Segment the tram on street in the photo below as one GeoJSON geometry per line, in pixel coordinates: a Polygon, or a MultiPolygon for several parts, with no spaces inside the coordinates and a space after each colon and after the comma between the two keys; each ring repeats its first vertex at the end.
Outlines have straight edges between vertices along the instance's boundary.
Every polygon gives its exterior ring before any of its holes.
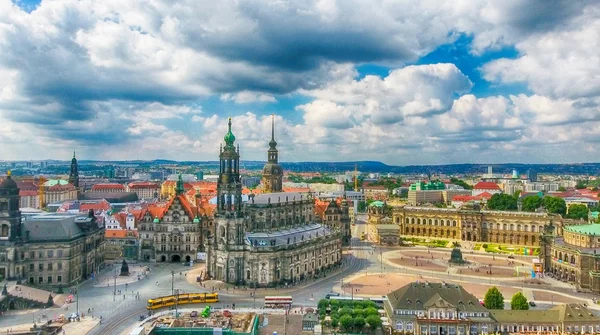
{"type": "Polygon", "coordinates": [[[265,305],[264,303],[265,308],[291,308],[293,300],[294,299],[290,296],[266,296],[265,299],[265,305]]]}
{"type": "Polygon", "coordinates": [[[211,303],[215,303],[219,302],[218,293],[190,293],[188,294],[182,294],[159,297],[148,300],[147,305],[147,309],[151,310],[178,305],[190,304],[211,303]]]}

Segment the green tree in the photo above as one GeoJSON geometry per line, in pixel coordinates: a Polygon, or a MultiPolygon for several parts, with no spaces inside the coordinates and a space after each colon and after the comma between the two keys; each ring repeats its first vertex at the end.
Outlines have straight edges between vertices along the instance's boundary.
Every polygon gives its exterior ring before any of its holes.
{"type": "Polygon", "coordinates": [[[339,319],[339,323],[342,328],[346,331],[350,330],[353,326],[353,320],[352,316],[348,315],[344,315],[339,319]]]}
{"type": "Polygon", "coordinates": [[[558,189],[559,192],[565,192],[566,190],[567,189],[563,186],[560,186],[558,189]]]}
{"type": "Polygon", "coordinates": [[[465,182],[465,181],[453,177],[450,179],[450,183],[460,186],[467,190],[471,190],[473,187],[465,182]]]}
{"type": "Polygon", "coordinates": [[[339,314],[343,316],[344,315],[348,315],[352,317],[354,314],[354,310],[349,307],[344,307],[340,310],[339,314]]]}
{"type": "Polygon", "coordinates": [[[368,315],[369,316],[373,315],[378,316],[379,314],[377,309],[373,307],[369,307],[363,310],[363,313],[367,319],[368,315]]]}
{"type": "Polygon", "coordinates": [[[318,309],[324,309],[328,306],[329,306],[330,301],[327,299],[320,299],[318,303],[318,309]]]}
{"type": "Polygon", "coordinates": [[[378,328],[382,325],[382,321],[380,317],[377,315],[369,315],[366,319],[366,321],[368,324],[370,328],[374,330],[378,328]]]}
{"type": "Polygon", "coordinates": [[[542,206],[543,202],[543,199],[537,195],[533,196],[528,196],[522,199],[522,210],[525,211],[529,212],[533,212],[542,206]]]}
{"type": "Polygon", "coordinates": [[[511,195],[498,193],[493,195],[487,203],[487,207],[492,210],[517,210],[517,198],[511,195]]]}
{"type": "Polygon", "coordinates": [[[583,189],[587,187],[586,183],[582,180],[578,180],[575,187],[577,189],[583,189]]]}
{"type": "Polygon", "coordinates": [[[588,213],[589,211],[587,206],[582,204],[574,204],[570,206],[569,205],[568,212],[566,215],[567,218],[576,219],[587,219],[588,217],[588,213]]]}
{"type": "Polygon", "coordinates": [[[549,213],[565,215],[566,211],[566,204],[564,199],[557,197],[547,196],[543,198],[543,204],[546,209],[549,213]]]}
{"type": "Polygon", "coordinates": [[[337,328],[339,325],[339,319],[337,318],[332,318],[331,321],[331,325],[333,328],[337,328]]]}
{"type": "Polygon", "coordinates": [[[368,205],[366,201],[359,201],[358,204],[357,209],[358,207],[358,212],[366,212],[367,210],[367,205],[368,205]]]}
{"type": "Polygon", "coordinates": [[[520,292],[516,292],[518,293],[514,294],[511,300],[511,310],[527,310],[529,309],[529,305],[527,300],[525,296],[520,292]]]}
{"type": "Polygon", "coordinates": [[[356,316],[353,320],[353,324],[357,330],[359,330],[363,329],[366,324],[365,319],[361,316],[356,316]]]}
{"type": "Polygon", "coordinates": [[[504,298],[500,291],[499,291],[497,287],[494,286],[487,291],[484,298],[484,305],[487,309],[500,310],[504,309],[504,298]]]}

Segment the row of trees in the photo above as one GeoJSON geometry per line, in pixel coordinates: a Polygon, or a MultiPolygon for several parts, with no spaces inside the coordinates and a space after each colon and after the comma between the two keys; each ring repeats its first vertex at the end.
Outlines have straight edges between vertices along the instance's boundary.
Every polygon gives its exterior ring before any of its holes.
{"type": "Polygon", "coordinates": [[[371,301],[345,301],[321,299],[318,304],[318,309],[321,320],[324,320],[326,315],[329,314],[332,320],[328,325],[334,328],[340,327],[343,331],[359,331],[367,326],[373,330],[381,327],[382,322],[375,304],[371,301]]]}
{"type": "MultiPolygon", "coordinates": [[[[484,300],[484,305],[487,309],[496,310],[500,310],[504,309],[504,298],[502,294],[497,287],[491,287],[486,293],[484,300]]],[[[516,292],[513,296],[511,300],[511,310],[529,310],[529,304],[526,297],[520,292],[516,292]]]]}
{"type": "MultiPolygon", "coordinates": [[[[567,214],[567,206],[564,198],[549,196],[542,197],[535,195],[522,198],[522,211],[533,212],[541,208],[546,209],[549,213],[562,215],[563,217],[575,219],[584,219],[588,217],[589,210],[587,206],[582,204],[575,204],[570,206],[567,214]]],[[[487,207],[492,210],[516,210],[518,202],[518,195],[500,194],[494,194],[487,203],[487,207]]]]}

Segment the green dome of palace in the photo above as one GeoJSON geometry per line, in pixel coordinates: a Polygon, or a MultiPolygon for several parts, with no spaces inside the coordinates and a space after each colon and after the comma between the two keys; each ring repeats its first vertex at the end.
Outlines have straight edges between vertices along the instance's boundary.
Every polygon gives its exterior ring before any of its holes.
{"type": "Polygon", "coordinates": [[[231,118],[229,118],[229,127],[228,131],[224,137],[224,140],[227,146],[232,146],[235,141],[235,137],[231,130],[231,118]]]}
{"type": "Polygon", "coordinates": [[[153,223],[159,223],[160,221],[158,217],[155,217],[153,221],[153,223]]]}
{"type": "Polygon", "coordinates": [[[193,219],[193,223],[199,223],[200,221],[198,217],[197,216],[193,219]]]}

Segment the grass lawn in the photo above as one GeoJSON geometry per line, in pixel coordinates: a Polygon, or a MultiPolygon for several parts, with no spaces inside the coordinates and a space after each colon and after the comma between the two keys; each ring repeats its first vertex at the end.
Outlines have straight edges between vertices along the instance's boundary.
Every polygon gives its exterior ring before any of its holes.
{"type": "Polygon", "coordinates": [[[527,250],[533,249],[533,255],[539,255],[540,248],[532,247],[523,247],[513,246],[494,244],[486,244],[485,251],[489,253],[508,254],[520,255],[524,255],[524,249],[529,249],[527,250]]]}
{"type": "Polygon", "coordinates": [[[423,246],[443,248],[447,247],[447,246],[449,242],[448,240],[439,239],[419,238],[406,238],[405,241],[409,241],[413,243],[415,245],[419,245],[423,246]]]}

